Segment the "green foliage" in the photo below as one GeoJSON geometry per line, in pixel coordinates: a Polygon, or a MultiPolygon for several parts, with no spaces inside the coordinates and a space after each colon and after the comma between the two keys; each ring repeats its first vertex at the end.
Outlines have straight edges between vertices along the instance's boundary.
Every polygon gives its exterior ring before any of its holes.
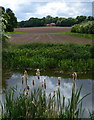
{"type": "Polygon", "coordinates": [[[76,22],[77,20],[73,18],[65,18],[67,19],[63,19],[60,21],[61,20],[57,21],[56,25],[59,26],[69,27],[75,24],[76,24],[76,22]]]}
{"type": "Polygon", "coordinates": [[[2,11],[2,17],[3,15],[4,20],[3,21],[6,26],[5,31],[8,32],[13,32],[15,27],[17,27],[17,19],[15,15],[11,9],[9,8],[6,9],[6,12],[4,7],[3,10],[2,9],[2,7],[0,8],[2,11]]]}
{"type": "Polygon", "coordinates": [[[34,69],[38,68],[47,69],[54,69],[58,68],[63,70],[64,71],[68,70],[69,71],[73,70],[80,71],[85,71],[92,70],[93,66],[94,67],[93,63],[94,65],[93,59],[94,61],[93,52],[94,47],[93,45],[85,44],[87,45],[71,44],[59,44],[41,43],[34,43],[30,44],[27,44],[14,46],[10,48],[6,49],[3,50],[3,68],[20,69],[30,68],[34,69]]]}
{"type": "Polygon", "coordinates": [[[86,20],[86,19],[90,19],[85,16],[78,16],[76,17],[77,21],[77,25],[78,24],[86,20]]]}
{"type": "Polygon", "coordinates": [[[94,67],[94,59],[89,59],[85,60],[85,59],[74,60],[68,59],[64,59],[66,60],[61,60],[59,64],[60,64],[61,68],[66,71],[76,71],[80,72],[85,71],[89,71],[93,69],[94,67]]]}
{"type": "Polygon", "coordinates": [[[13,29],[17,27],[17,17],[16,19],[15,15],[11,9],[7,8],[6,11],[6,12],[9,17],[8,20],[7,18],[8,23],[6,27],[6,31],[9,32],[13,32],[15,30],[13,29]]]}
{"type": "Polygon", "coordinates": [[[94,120],[94,109],[91,113],[89,109],[89,111],[90,119],[93,120],[94,120]]]}
{"type": "Polygon", "coordinates": [[[57,27],[58,26],[66,26],[64,27],[69,26],[71,26],[75,24],[81,23],[83,21],[90,21],[94,20],[94,17],[92,16],[87,17],[85,16],[78,16],[75,18],[70,18],[72,17],[67,18],[59,17],[53,17],[49,15],[48,16],[41,18],[33,18],[33,17],[28,20],[19,22],[18,25],[18,27],[34,27],[45,26],[46,24],[55,23],[57,27]]]}
{"type": "Polygon", "coordinates": [[[6,31],[13,31],[14,27],[18,26],[15,24],[17,24],[17,20],[13,12],[10,10],[10,13],[9,11],[5,12],[5,8],[4,7],[0,7],[0,14],[1,12],[0,21],[0,37],[2,41],[2,47],[4,48],[8,47],[8,41],[6,41],[10,38],[6,33],[6,31]]]}
{"type": "Polygon", "coordinates": [[[74,25],[71,30],[71,32],[81,33],[94,34],[94,21],[89,21],[87,22],[83,22],[79,24],[74,25]]]}
{"type": "Polygon", "coordinates": [[[82,87],[79,90],[77,89],[72,88],[72,92],[71,98],[68,99],[68,104],[65,104],[66,99],[67,100],[64,95],[61,95],[61,92],[59,87],[52,96],[52,94],[46,95],[46,90],[40,89],[42,88],[38,88],[31,90],[30,89],[30,93],[27,97],[24,93],[24,91],[21,93],[17,93],[17,88],[11,88],[7,91],[5,95],[5,100],[4,105],[3,107],[1,103],[2,110],[2,114],[1,115],[2,119],[8,119],[6,118],[15,119],[25,119],[30,118],[28,119],[43,118],[51,118],[68,119],[78,119],[79,115],[82,119],[83,115],[83,113],[84,111],[82,107],[82,102],[85,97],[89,95],[90,94],[87,94],[81,98],[80,99],[80,95],[82,87]],[[16,94],[16,98],[15,96],[16,94]]]}
{"type": "MultiPolygon", "coordinates": [[[[9,37],[5,32],[7,22],[5,18],[5,14],[2,14],[0,17],[0,38],[2,41],[2,47],[4,48],[8,46],[8,42],[6,41],[10,38],[9,37]]],[[[0,7],[0,12],[2,10],[0,7]]],[[[2,13],[4,12],[3,10],[2,13]]],[[[3,7],[3,9],[4,9],[4,8],[3,7]]]]}

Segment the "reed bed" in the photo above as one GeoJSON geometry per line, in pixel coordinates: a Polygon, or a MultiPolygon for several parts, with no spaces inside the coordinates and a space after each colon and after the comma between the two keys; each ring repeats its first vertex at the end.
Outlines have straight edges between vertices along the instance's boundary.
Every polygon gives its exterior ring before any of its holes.
{"type": "MultiPolygon", "coordinates": [[[[58,90],[53,91],[53,95],[51,92],[47,97],[46,88],[46,80],[43,81],[41,87],[31,90],[30,89],[26,81],[26,87],[23,92],[19,92],[18,94],[17,87],[17,85],[15,88],[13,87],[8,90],[5,94],[5,100],[4,104],[1,104],[2,110],[1,118],[4,119],[10,118],[11,120],[18,119],[25,119],[32,118],[30,119],[41,118],[55,118],[70,119],[72,120],[80,118],[78,117],[82,118],[83,116],[84,110],[82,107],[82,102],[84,98],[90,94],[91,93],[87,94],[81,98],[80,99],[80,94],[82,89],[82,85],[81,88],[79,90],[76,88],[76,84],[77,74],[75,71],[72,75],[73,77],[73,81],[71,94],[71,98],[67,100],[65,96],[63,95],[61,95],[60,87],[61,77],[59,77],[57,78],[58,86],[58,90]],[[68,101],[66,105],[66,100],[68,101]],[[16,98],[15,96],[16,94],[16,98]]],[[[25,83],[23,82],[28,80],[28,75],[27,71],[25,71],[23,76],[22,77],[22,85],[25,83]]],[[[38,78],[36,79],[39,80],[40,78],[40,71],[38,68],[36,74],[38,78]]],[[[34,80],[32,80],[32,84],[34,88],[34,84],[35,86],[34,80]]]]}

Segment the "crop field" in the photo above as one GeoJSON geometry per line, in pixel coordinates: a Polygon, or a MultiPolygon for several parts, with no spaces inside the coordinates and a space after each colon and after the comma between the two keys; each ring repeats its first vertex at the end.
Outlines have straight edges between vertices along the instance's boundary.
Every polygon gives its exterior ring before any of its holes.
{"type": "Polygon", "coordinates": [[[75,43],[86,44],[84,43],[88,44],[91,44],[92,42],[92,40],[86,38],[82,38],[78,37],[65,34],[63,33],[68,32],[70,32],[71,28],[72,27],[34,27],[30,28],[16,28],[14,32],[12,33],[11,34],[11,38],[10,42],[14,43],[18,43],[18,44],[38,42],[41,43],[39,42],[48,43],[75,43]]]}
{"type": "Polygon", "coordinates": [[[66,32],[71,30],[71,27],[29,27],[27,28],[17,28],[16,27],[15,32],[23,32],[36,33],[48,33],[61,32],[66,32]]]}

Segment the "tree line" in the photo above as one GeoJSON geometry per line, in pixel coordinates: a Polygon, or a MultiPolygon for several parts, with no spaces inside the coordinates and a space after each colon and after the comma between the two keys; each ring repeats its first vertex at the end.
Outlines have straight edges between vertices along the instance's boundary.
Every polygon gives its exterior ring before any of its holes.
{"type": "Polygon", "coordinates": [[[68,17],[70,18],[57,17],[53,17],[49,15],[48,16],[41,18],[37,18],[31,17],[29,20],[18,22],[18,27],[37,27],[46,26],[46,25],[51,23],[55,23],[56,26],[70,27],[74,25],[74,24],[78,24],[84,21],[94,21],[94,17],[92,16],[77,16],[76,18],[68,17]]]}
{"type": "Polygon", "coordinates": [[[70,27],[76,24],[78,24],[84,21],[94,21],[94,17],[92,16],[77,16],[76,18],[68,17],[70,18],[58,17],[53,17],[50,15],[47,16],[42,18],[36,18],[32,17],[28,20],[19,22],[17,22],[17,19],[15,15],[11,9],[9,8],[5,9],[4,7],[0,6],[0,10],[2,13],[2,21],[6,27],[4,28],[5,32],[13,32],[14,30],[14,28],[19,27],[37,27],[46,26],[46,25],[51,23],[55,23],[56,26],[66,27],[70,27]]]}

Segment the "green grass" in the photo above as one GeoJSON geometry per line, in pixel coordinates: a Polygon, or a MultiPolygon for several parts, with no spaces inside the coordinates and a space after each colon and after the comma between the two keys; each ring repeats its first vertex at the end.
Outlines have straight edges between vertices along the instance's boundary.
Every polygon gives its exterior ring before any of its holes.
{"type": "Polygon", "coordinates": [[[57,35],[61,34],[74,36],[78,37],[85,38],[89,39],[94,40],[94,35],[92,34],[79,33],[67,32],[59,32],[45,33],[37,33],[23,32],[9,32],[6,34],[59,34],[57,35]]]}
{"type": "Polygon", "coordinates": [[[85,44],[87,45],[71,44],[60,44],[42,43],[30,43],[32,44],[14,45],[8,48],[4,49],[3,50],[3,68],[18,69],[31,69],[42,68],[43,70],[52,69],[57,69],[65,71],[92,71],[92,70],[94,66],[94,55],[93,53],[94,47],[93,45],[85,44]]]}
{"type": "MultiPolygon", "coordinates": [[[[7,34],[34,34],[34,33],[31,33],[31,32],[7,32],[7,34]]],[[[35,34],[36,34],[36,33],[35,34]]]]}
{"type": "Polygon", "coordinates": [[[59,34],[64,34],[74,36],[78,37],[85,38],[89,39],[94,40],[94,34],[90,34],[80,33],[66,32],[62,33],[59,34]]]}

